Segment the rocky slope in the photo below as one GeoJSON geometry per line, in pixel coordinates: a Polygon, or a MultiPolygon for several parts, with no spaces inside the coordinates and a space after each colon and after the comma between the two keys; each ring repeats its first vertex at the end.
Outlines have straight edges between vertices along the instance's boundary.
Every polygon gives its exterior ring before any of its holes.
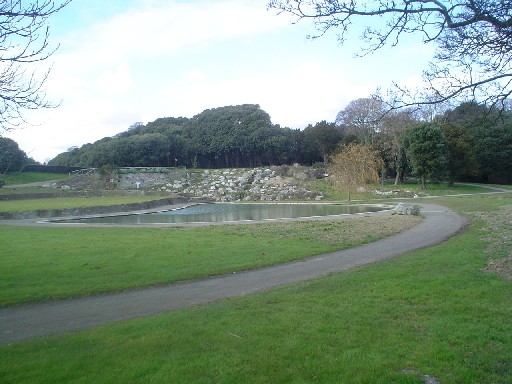
{"type": "Polygon", "coordinates": [[[324,177],[323,172],[308,167],[294,166],[281,166],[277,167],[246,169],[198,170],[179,169],[162,172],[148,172],[144,170],[131,170],[123,169],[118,173],[103,179],[98,175],[79,177],[61,182],[55,185],[63,189],[84,190],[89,186],[93,188],[103,187],[111,189],[153,191],[176,196],[212,199],[216,201],[228,202],[233,201],[280,201],[293,199],[310,200],[320,200],[324,197],[320,194],[310,191],[304,187],[306,181],[324,177]]]}

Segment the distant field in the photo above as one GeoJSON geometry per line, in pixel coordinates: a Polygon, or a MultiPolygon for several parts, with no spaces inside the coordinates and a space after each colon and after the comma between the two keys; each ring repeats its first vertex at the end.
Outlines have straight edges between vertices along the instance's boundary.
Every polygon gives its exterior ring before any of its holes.
{"type": "MultiPolygon", "coordinates": [[[[483,185],[478,185],[456,184],[452,186],[448,186],[447,182],[437,183],[429,183],[426,190],[422,191],[421,186],[415,179],[410,179],[402,185],[394,185],[393,180],[387,180],[383,187],[379,184],[368,185],[362,190],[351,190],[351,200],[356,200],[379,199],[386,198],[387,196],[373,192],[376,191],[396,191],[397,193],[393,195],[389,195],[389,197],[412,197],[417,194],[423,196],[439,196],[487,192],[490,191],[483,185]]],[[[348,200],[348,191],[344,188],[336,187],[330,183],[323,180],[312,181],[307,184],[306,188],[323,193],[328,200],[348,200]]]]}
{"type": "Polygon", "coordinates": [[[50,181],[57,180],[61,180],[69,178],[69,174],[55,173],[31,172],[22,172],[20,173],[12,173],[0,178],[0,180],[4,180],[6,185],[26,184],[30,183],[50,181]]]}
{"type": "Polygon", "coordinates": [[[0,201],[0,212],[14,212],[23,211],[46,210],[56,209],[79,208],[127,204],[143,202],[160,199],[163,197],[161,196],[104,196],[102,197],[69,197],[49,198],[22,200],[18,200],[0,201]]]}

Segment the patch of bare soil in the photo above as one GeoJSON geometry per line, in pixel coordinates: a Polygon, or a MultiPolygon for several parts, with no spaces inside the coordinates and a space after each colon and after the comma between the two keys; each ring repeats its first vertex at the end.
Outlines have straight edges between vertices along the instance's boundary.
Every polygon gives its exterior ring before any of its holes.
{"type": "Polygon", "coordinates": [[[500,254],[504,254],[504,257],[494,258],[489,259],[487,267],[485,271],[496,274],[508,280],[512,280],[512,206],[504,206],[498,212],[479,214],[480,218],[488,224],[490,234],[487,238],[490,242],[488,250],[489,254],[493,255],[500,254]]]}
{"type": "Polygon", "coordinates": [[[504,278],[508,280],[512,280],[512,254],[503,259],[493,260],[494,259],[489,260],[488,265],[485,271],[495,273],[504,278]]]}

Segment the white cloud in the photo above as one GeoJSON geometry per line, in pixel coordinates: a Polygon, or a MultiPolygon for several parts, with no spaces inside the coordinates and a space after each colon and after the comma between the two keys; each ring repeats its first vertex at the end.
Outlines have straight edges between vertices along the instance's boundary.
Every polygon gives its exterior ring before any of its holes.
{"type": "MultiPolygon", "coordinates": [[[[61,40],[61,49],[53,56],[54,66],[51,80],[47,85],[49,95],[57,99],[75,97],[91,97],[98,89],[92,89],[93,85],[99,86],[100,91],[114,90],[108,86],[121,86],[122,91],[128,91],[127,87],[131,85],[134,67],[142,67],[150,63],[155,63],[161,67],[183,60],[183,56],[194,52],[198,53],[215,43],[263,33],[288,25],[286,19],[277,17],[266,11],[264,5],[253,1],[233,0],[215,1],[203,0],[190,2],[170,1],[139,1],[136,6],[108,20],[70,34],[61,40]]],[[[200,69],[193,69],[187,74],[187,78],[197,80],[204,79],[200,69]]]]}
{"type": "Polygon", "coordinates": [[[288,23],[287,19],[277,17],[266,11],[263,3],[244,0],[232,0],[212,1],[205,0],[188,2],[172,1],[142,1],[139,5],[115,17],[69,37],[70,44],[81,41],[76,47],[80,56],[85,57],[92,54],[102,60],[90,64],[102,66],[111,62],[116,62],[120,59],[143,59],[160,56],[179,50],[192,50],[202,48],[217,41],[256,34],[279,28],[288,23]]]}
{"type": "Polygon", "coordinates": [[[185,77],[186,79],[194,82],[198,82],[206,80],[207,77],[204,71],[199,69],[193,69],[186,72],[185,77]]]}
{"type": "Polygon", "coordinates": [[[214,83],[189,85],[185,83],[180,87],[167,90],[162,97],[168,100],[175,109],[185,111],[187,116],[191,116],[200,112],[205,109],[228,105],[247,103],[258,104],[270,115],[274,123],[294,128],[304,128],[306,123],[313,123],[323,120],[334,121],[336,114],[350,101],[356,98],[367,96],[376,89],[364,83],[353,85],[341,71],[312,60],[301,62],[283,72],[268,74],[256,74],[252,76],[234,78],[214,83]],[[190,104],[191,99],[194,103],[190,104]]]}
{"type": "Polygon", "coordinates": [[[100,74],[96,79],[95,86],[96,91],[103,95],[110,96],[120,96],[132,90],[132,80],[130,70],[127,64],[122,64],[113,69],[108,69],[100,74]]]}

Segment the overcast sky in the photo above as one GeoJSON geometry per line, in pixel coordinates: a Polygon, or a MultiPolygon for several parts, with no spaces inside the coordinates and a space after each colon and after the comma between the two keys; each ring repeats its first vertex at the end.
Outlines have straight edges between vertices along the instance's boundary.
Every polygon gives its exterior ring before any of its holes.
{"type": "Polygon", "coordinates": [[[392,49],[387,49],[363,58],[354,58],[360,44],[358,33],[354,33],[347,44],[339,46],[335,32],[313,40],[305,38],[316,31],[309,20],[292,25],[292,17],[266,8],[267,0],[74,0],[69,6],[50,19],[51,44],[61,46],[49,60],[41,64],[43,69],[52,64],[51,77],[46,85],[48,98],[62,103],[57,109],[37,111],[26,115],[33,126],[5,134],[17,142],[28,155],[43,163],[72,146],[79,146],[124,131],[135,122],[147,123],[161,117],[191,117],[206,109],[247,103],[258,104],[270,115],[273,123],[292,128],[302,128],[322,120],[334,121],[336,114],[352,100],[370,95],[379,87],[386,90],[394,80],[403,84],[417,84],[432,55],[432,49],[412,39],[392,49]]]}

